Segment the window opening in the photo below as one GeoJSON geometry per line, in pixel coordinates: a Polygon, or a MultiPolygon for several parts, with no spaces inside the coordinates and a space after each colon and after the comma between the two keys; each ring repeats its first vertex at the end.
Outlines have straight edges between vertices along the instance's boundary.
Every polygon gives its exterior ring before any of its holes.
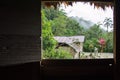
{"type": "Polygon", "coordinates": [[[43,6],[46,4],[42,4],[41,8],[42,32],[42,59],[96,59],[109,58],[113,58],[113,32],[114,34],[113,25],[113,6],[110,4],[103,3],[97,2],[99,3],[91,2],[73,2],[72,5],[66,5],[68,4],[64,2],[59,4],[59,7],[55,7],[54,4],[55,2],[47,2],[53,4],[53,7],[48,4],[46,5],[50,7],[43,6]],[[98,4],[103,4],[101,5],[98,4]]]}

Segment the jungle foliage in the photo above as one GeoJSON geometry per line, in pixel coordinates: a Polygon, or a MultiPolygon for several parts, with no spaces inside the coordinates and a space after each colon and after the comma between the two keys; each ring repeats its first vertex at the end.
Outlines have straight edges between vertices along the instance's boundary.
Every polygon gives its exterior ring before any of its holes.
{"type": "MultiPolygon", "coordinates": [[[[53,37],[56,36],[72,36],[81,35],[85,36],[85,42],[84,40],[83,51],[86,52],[92,52],[94,51],[94,47],[97,47],[98,49],[99,52],[101,48],[101,46],[98,41],[99,41],[100,37],[101,38],[105,39],[106,43],[104,47],[104,52],[111,52],[112,54],[113,50],[113,31],[109,31],[109,32],[102,29],[99,24],[95,24],[88,29],[85,29],[84,26],[80,25],[77,21],[69,17],[67,17],[65,12],[63,11],[65,10],[60,10],[59,8],[55,9],[54,8],[54,7],[49,8],[43,7],[42,7],[41,11],[42,29],[42,41],[43,45],[42,43],[43,49],[42,47],[43,54],[43,58],[71,58],[71,56],[70,54],[69,56],[67,51],[62,51],[61,49],[58,51],[55,50],[56,44],[57,46],[57,41],[55,41],[53,37]]],[[[105,19],[104,24],[106,20],[107,28],[108,29],[109,25],[111,25],[111,21],[109,17],[108,21],[107,23],[107,19],[105,19]],[[109,22],[110,20],[110,23],[109,22]]]]}

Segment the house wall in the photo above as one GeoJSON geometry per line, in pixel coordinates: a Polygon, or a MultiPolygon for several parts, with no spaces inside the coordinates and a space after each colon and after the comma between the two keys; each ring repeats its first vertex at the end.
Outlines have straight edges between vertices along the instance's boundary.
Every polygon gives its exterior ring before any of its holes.
{"type": "Polygon", "coordinates": [[[85,43],[80,43],[81,47],[80,45],[80,48],[83,53],[83,44],[85,43]]]}
{"type": "Polygon", "coordinates": [[[81,43],[76,43],[76,44],[78,47],[79,51],[81,51],[82,53],[83,49],[83,42],[79,42],[81,43]]]}

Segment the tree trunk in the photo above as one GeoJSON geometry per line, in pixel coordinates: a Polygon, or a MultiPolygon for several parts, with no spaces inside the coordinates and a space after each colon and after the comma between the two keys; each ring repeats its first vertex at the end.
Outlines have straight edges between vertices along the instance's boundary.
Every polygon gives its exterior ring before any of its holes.
{"type": "Polygon", "coordinates": [[[101,48],[101,53],[103,53],[103,44],[101,48]]]}

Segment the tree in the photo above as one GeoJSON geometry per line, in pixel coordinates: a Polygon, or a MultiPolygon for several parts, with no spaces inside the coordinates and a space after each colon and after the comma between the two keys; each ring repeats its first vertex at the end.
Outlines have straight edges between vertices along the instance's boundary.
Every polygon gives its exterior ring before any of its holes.
{"type": "Polygon", "coordinates": [[[41,11],[42,15],[42,38],[43,46],[43,50],[50,50],[50,51],[55,47],[56,41],[54,40],[51,28],[51,21],[48,20],[45,16],[44,11],[41,11]]]}
{"type": "MultiPolygon", "coordinates": [[[[112,22],[111,18],[107,18],[107,17],[105,19],[103,23],[104,23],[104,26],[107,27],[107,39],[106,39],[106,50],[108,53],[109,49],[108,48],[109,48],[109,44],[113,43],[113,42],[111,42],[111,40],[110,40],[110,32],[108,31],[109,30],[109,27],[112,27],[113,26],[113,22],[112,22]],[[111,42],[111,43],[110,42],[111,42]]],[[[112,38],[112,39],[114,39],[112,38]]],[[[112,44],[113,45],[113,44],[112,44]]]]}
{"type": "Polygon", "coordinates": [[[111,18],[107,18],[107,16],[103,22],[104,26],[107,27],[107,31],[108,33],[109,27],[112,27],[112,22],[111,18]]]}
{"type": "Polygon", "coordinates": [[[67,22],[66,16],[62,15],[64,16],[59,16],[53,20],[52,28],[52,32],[54,35],[55,36],[61,36],[65,35],[66,31],[66,24],[67,26],[66,20],[67,22]]]}
{"type": "Polygon", "coordinates": [[[97,24],[94,25],[87,30],[86,29],[85,37],[86,35],[86,39],[97,38],[97,39],[101,37],[103,32],[103,30],[98,26],[100,25],[95,25],[97,24]]]}
{"type": "Polygon", "coordinates": [[[83,48],[84,46],[84,51],[87,52],[93,52],[94,51],[94,47],[98,47],[97,48],[99,47],[98,43],[98,39],[96,38],[90,38],[92,39],[87,39],[85,42],[83,48]]]}
{"type": "Polygon", "coordinates": [[[81,26],[80,25],[77,21],[69,17],[67,19],[66,31],[67,30],[65,34],[65,35],[69,36],[78,35],[83,35],[84,33],[84,28],[81,26]]]}
{"type": "MultiPolygon", "coordinates": [[[[63,14],[58,11],[58,13],[60,13],[60,14],[56,16],[52,15],[50,15],[48,16],[46,12],[50,11],[49,10],[48,8],[48,10],[44,9],[43,8],[41,12],[42,16],[41,14],[42,23],[41,21],[42,25],[41,24],[42,28],[42,58],[47,59],[53,59],[66,58],[64,59],[68,58],[72,58],[72,55],[66,51],[60,50],[56,51],[55,49],[57,42],[55,41],[53,37],[56,35],[63,35],[66,25],[66,16],[63,14]],[[55,31],[53,30],[56,29],[55,31]],[[61,24],[62,23],[64,24],[61,24]]],[[[51,10],[49,14],[53,13],[51,12],[51,10]]]]}
{"type": "Polygon", "coordinates": [[[92,51],[90,49],[92,49],[93,52],[94,48],[95,47],[99,48],[99,51],[101,47],[100,47],[98,42],[100,38],[107,38],[105,34],[107,33],[102,29],[100,28],[100,24],[96,24],[94,25],[87,30],[86,29],[85,36],[84,49],[84,51],[92,51]],[[91,46],[92,44],[93,48],[90,48],[89,48],[89,44],[91,46]]]}
{"type": "Polygon", "coordinates": [[[63,10],[59,10],[59,8],[55,9],[54,7],[49,7],[51,8],[44,8],[42,9],[45,13],[46,18],[49,20],[54,20],[54,18],[56,18],[60,16],[64,16],[63,15],[65,16],[66,14],[67,13],[63,12],[63,10]]]}

